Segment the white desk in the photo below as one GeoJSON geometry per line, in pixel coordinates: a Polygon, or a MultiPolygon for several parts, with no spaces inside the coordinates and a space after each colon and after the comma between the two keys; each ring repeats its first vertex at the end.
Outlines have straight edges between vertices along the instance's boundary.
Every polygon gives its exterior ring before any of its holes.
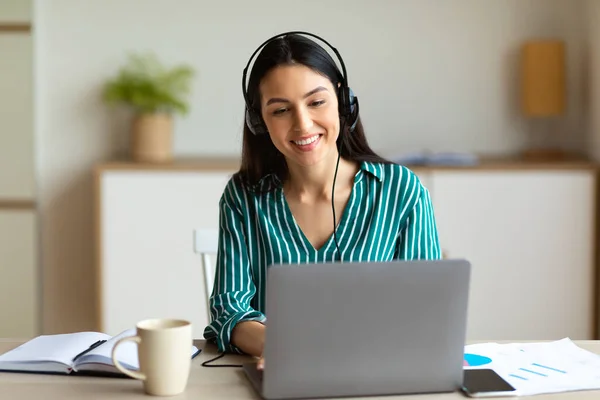
{"type": "MultiPolygon", "coordinates": [[[[50,400],[93,400],[146,399],[152,398],[142,393],[142,382],[129,379],[30,374],[14,373],[0,373],[0,399],[31,400],[37,399],[50,400]]],[[[175,399],[214,400],[229,399],[259,399],[240,368],[208,368],[200,366],[202,362],[217,355],[215,347],[209,344],[194,360],[186,393],[169,398],[175,399]]],[[[600,391],[583,391],[550,395],[528,396],[533,400],[600,400],[600,391]]],[[[462,393],[422,395],[388,396],[379,398],[386,400],[438,400],[467,399],[462,393]]],[[[577,341],[576,343],[583,348],[600,354],[600,341],[577,341]]],[[[10,350],[24,341],[0,339],[0,353],[10,350]]],[[[245,357],[230,355],[215,362],[239,364],[249,359],[245,357]]],[[[205,342],[200,340],[195,343],[200,348],[205,347],[205,342]]]]}

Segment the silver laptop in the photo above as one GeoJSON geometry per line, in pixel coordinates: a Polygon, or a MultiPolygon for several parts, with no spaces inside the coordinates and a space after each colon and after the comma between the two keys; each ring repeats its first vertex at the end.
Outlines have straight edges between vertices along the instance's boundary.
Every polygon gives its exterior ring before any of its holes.
{"type": "Polygon", "coordinates": [[[419,260],[378,263],[339,263],[272,266],[268,271],[266,301],[265,370],[257,372],[255,364],[244,364],[244,371],[259,394],[266,399],[285,399],[451,392],[459,389],[462,383],[468,300],[471,266],[467,260],[419,260]]]}

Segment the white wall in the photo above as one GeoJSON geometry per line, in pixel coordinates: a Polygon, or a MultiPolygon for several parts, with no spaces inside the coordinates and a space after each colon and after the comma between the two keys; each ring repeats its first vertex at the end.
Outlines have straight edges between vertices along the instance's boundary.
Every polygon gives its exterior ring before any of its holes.
{"type": "Polygon", "coordinates": [[[372,146],[386,155],[423,148],[498,153],[516,151],[526,140],[527,126],[517,112],[517,48],[523,40],[533,36],[557,35],[567,39],[569,54],[569,114],[563,127],[573,148],[583,143],[581,120],[581,58],[584,30],[583,2],[578,0],[372,0],[303,1],[302,5],[276,1],[112,0],[85,2],[77,0],[37,0],[35,9],[36,41],[36,123],[38,170],[42,219],[43,265],[45,277],[44,314],[46,331],[50,332],[89,328],[93,321],[93,222],[91,166],[126,151],[127,126],[123,117],[107,110],[99,100],[101,84],[121,66],[127,51],[153,50],[169,63],[188,62],[197,68],[191,116],[178,121],[174,147],[178,155],[238,155],[240,147],[243,102],[241,94],[241,72],[254,48],[272,34],[291,29],[307,30],[322,35],[339,49],[347,65],[350,83],[360,99],[363,118],[372,146]]]}

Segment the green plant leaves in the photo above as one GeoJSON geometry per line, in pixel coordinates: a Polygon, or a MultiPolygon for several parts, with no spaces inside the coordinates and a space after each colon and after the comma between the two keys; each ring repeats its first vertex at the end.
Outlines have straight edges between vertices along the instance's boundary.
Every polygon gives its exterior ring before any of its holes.
{"type": "Polygon", "coordinates": [[[188,96],[191,91],[191,82],[195,74],[194,70],[189,65],[181,65],[169,68],[163,65],[153,53],[144,54],[130,54],[127,64],[119,70],[116,76],[105,84],[103,98],[107,104],[121,104],[133,107],[137,113],[156,113],[161,112],[185,115],[189,112],[188,96]]]}

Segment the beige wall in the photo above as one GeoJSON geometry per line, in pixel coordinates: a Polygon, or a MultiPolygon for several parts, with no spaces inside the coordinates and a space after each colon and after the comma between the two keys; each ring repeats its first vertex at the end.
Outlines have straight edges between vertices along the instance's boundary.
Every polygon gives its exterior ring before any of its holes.
{"type": "Polygon", "coordinates": [[[33,36],[31,32],[31,0],[2,0],[0,4],[0,322],[0,337],[31,336],[37,334],[40,328],[40,288],[38,246],[37,196],[35,173],[35,162],[33,90],[33,36]]]}
{"type": "Polygon", "coordinates": [[[596,160],[600,160],[600,1],[596,0],[586,0],[586,10],[588,34],[587,34],[585,59],[587,60],[587,66],[585,69],[585,73],[588,79],[585,87],[586,109],[587,120],[589,124],[589,144],[593,155],[596,160]]]}
{"type": "Polygon", "coordinates": [[[567,39],[569,60],[569,113],[562,126],[569,146],[583,148],[582,59],[585,32],[583,0],[564,0],[427,0],[371,1],[357,0],[307,1],[289,14],[275,1],[212,2],[192,0],[159,0],[109,0],[93,2],[74,0],[39,0],[35,2],[36,44],[36,144],[42,220],[42,248],[44,280],[44,332],[58,332],[95,328],[93,257],[92,165],[123,153],[127,145],[127,128],[123,118],[107,111],[99,100],[100,86],[121,64],[127,51],[152,49],[168,62],[189,62],[197,68],[191,116],[178,121],[174,147],[178,155],[234,155],[239,153],[243,103],[240,88],[241,72],[254,47],[271,34],[291,29],[310,30],[327,38],[340,50],[347,64],[350,83],[361,100],[361,110],[372,146],[387,156],[420,149],[489,152],[510,152],[520,148],[526,139],[528,128],[517,111],[517,48],[523,40],[533,36],[557,35],[567,39]]]}

